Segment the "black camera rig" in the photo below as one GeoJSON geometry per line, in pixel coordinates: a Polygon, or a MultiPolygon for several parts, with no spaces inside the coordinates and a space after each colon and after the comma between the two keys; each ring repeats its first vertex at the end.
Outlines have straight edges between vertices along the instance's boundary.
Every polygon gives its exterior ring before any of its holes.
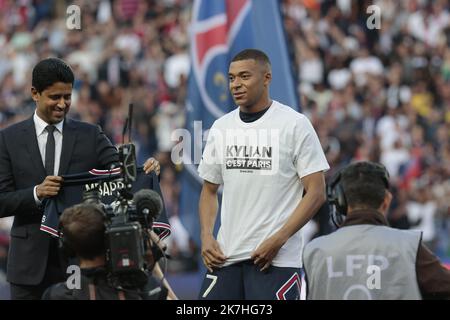
{"type": "MultiPolygon", "coordinates": [[[[105,237],[106,257],[108,276],[112,286],[122,288],[140,288],[144,287],[153,268],[155,263],[163,254],[156,245],[152,243],[150,236],[154,221],[162,211],[163,205],[162,200],[158,193],[149,189],[143,189],[133,194],[131,190],[133,182],[137,179],[137,172],[135,146],[130,143],[119,146],[119,165],[121,172],[118,181],[122,182],[116,192],[116,197],[115,201],[107,205],[100,201],[100,191],[96,189],[87,190],[83,195],[83,202],[96,204],[101,207],[105,217],[105,237]]],[[[129,117],[126,122],[131,122],[131,114],[132,106],[130,105],[129,117]]]]}

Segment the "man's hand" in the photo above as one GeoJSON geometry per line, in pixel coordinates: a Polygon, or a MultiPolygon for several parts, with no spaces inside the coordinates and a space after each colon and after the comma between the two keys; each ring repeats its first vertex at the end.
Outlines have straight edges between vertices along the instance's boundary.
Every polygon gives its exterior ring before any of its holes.
{"type": "Polygon", "coordinates": [[[272,261],[275,257],[282,246],[284,245],[285,241],[281,237],[275,234],[270,237],[262,242],[255,251],[251,254],[251,259],[254,260],[254,264],[258,265],[261,271],[264,271],[270,267],[272,261]]]}
{"type": "Polygon", "coordinates": [[[306,193],[293,212],[284,224],[274,235],[263,241],[253,253],[251,257],[255,264],[259,266],[263,272],[265,270],[270,266],[272,261],[286,241],[308,222],[314,215],[320,207],[326,200],[325,187],[325,181],[323,172],[316,172],[302,178],[302,183],[305,187],[306,193]]]}
{"type": "Polygon", "coordinates": [[[143,168],[146,174],[148,174],[152,171],[155,171],[156,175],[159,175],[160,173],[160,165],[159,161],[158,161],[152,157],[148,159],[147,159],[145,163],[144,164],[144,168],[143,168]]]}
{"type": "Polygon", "coordinates": [[[217,268],[224,264],[226,260],[226,258],[221,249],[219,244],[213,236],[210,234],[202,237],[202,249],[201,253],[204,264],[209,272],[213,272],[213,267],[217,268]]]}
{"type": "Polygon", "coordinates": [[[59,176],[47,176],[43,182],[36,187],[36,194],[39,200],[41,200],[44,198],[55,196],[57,195],[61,187],[62,181],[63,183],[63,178],[59,176]]]}

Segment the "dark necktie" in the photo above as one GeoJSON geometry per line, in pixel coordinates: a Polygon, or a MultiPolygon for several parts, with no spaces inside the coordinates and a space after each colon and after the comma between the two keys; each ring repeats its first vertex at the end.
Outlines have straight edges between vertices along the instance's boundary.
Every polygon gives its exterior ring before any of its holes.
{"type": "Polygon", "coordinates": [[[55,141],[53,133],[56,128],[56,127],[52,125],[47,125],[46,129],[48,133],[46,146],[45,157],[45,167],[47,175],[54,175],[55,152],[55,141]]]}

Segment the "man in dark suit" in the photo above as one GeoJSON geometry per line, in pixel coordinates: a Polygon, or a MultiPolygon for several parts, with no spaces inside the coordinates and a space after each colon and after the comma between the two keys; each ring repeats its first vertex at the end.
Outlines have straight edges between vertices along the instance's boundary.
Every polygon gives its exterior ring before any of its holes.
{"type": "MultiPolygon", "coordinates": [[[[74,76],[72,70],[64,61],[50,57],[39,62],[33,69],[31,95],[36,104],[36,111],[31,118],[0,131],[0,217],[15,216],[11,232],[11,240],[8,258],[7,279],[11,285],[11,299],[40,299],[44,290],[52,284],[64,280],[65,272],[62,268],[58,254],[58,241],[39,230],[42,216],[42,199],[57,195],[61,187],[62,179],[60,175],[86,171],[93,168],[106,169],[119,160],[117,150],[111,143],[98,126],[69,119],[66,115],[70,108],[74,76]]],[[[152,170],[160,171],[158,162],[151,158],[144,163],[144,170],[148,173],[152,170]]]]}

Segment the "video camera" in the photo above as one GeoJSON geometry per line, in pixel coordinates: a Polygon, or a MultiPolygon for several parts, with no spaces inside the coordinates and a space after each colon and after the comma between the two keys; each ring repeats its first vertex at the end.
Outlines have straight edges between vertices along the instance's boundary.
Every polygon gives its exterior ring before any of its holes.
{"type": "Polygon", "coordinates": [[[163,203],[158,193],[149,189],[142,189],[134,194],[131,192],[132,184],[136,179],[137,174],[135,146],[131,143],[119,146],[119,163],[121,172],[118,180],[122,182],[116,192],[116,200],[107,205],[101,202],[99,189],[86,190],[83,195],[83,202],[97,204],[103,209],[105,220],[105,234],[106,262],[110,283],[113,287],[130,288],[142,288],[146,283],[155,263],[163,254],[156,245],[151,243],[150,234],[154,221],[162,211],[163,203]],[[152,252],[153,263],[149,264],[147,253],[152,252]]]}

